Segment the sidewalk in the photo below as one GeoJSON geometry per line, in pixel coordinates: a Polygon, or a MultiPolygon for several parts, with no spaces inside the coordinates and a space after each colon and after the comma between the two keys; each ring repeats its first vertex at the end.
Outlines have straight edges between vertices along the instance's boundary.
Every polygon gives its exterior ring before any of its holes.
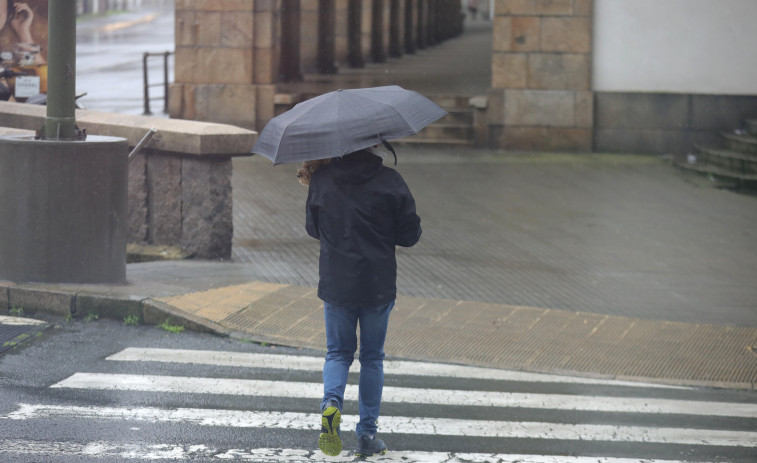
{"type": "MultiPolygon", "coordinates": [[[[386,350],[389,357],[447,362],[510,369],[679,384],[753,388],[757,379],[757,339],[756,288],[743,282],[754,281],[755,238],[750,232],[757,217],[756,199],[716,190],[656,159],[634,156],[507,154],[486,151],[466,154],[402,147],[399,168],[414,190],[425,231],[419,246],[399,254],[400,296],[392,318],[386,350]],[[714,256],[708,248],[721,240],[741,236],[721,244],[717,251],[725,256],[743,255],[726,262],[713,262],[690,275],[691,265],[714,256]],[[654,284],[635,268],[666,264],[654,270],[654,284]],[[504,247],[466,247],[468,239],[476,245],[498,239],[504,247]],[[594,230],[583,229],[584,236],[565,236],[592,222],[594,230]],[[713,299],[707,295],[730,282],[730,288],[713,299]],[[673,307],[677,294],[688,296],[679,308],[673,307]],[[454,177],[438,183],[442,171],[454,172],[454,177]],[[559,300],[561,304],[545,305],[528,302],[559,300]],[[493,275],[487,279],[473,274],[478,269],[493,275]],[[540,175],[546,176],[548,186],[535,180],[540,175]],[[465,227],[473,219],[478,232],[465,227]],[[472,199],[471,185],[482,198],[472,199]],[[629,236],[614,239],[621,229],[629,236]]],[[[52,285],[0,283],[0,307],[23,307],[25,313],[43,311],[84,317],[93,312],[120,320],[131,313],[154,325],[169,321],[195,329],[271,344],[323,349],[322,303],[316,297],[318,245],[301,231],[303,194],[307,191],[295,181],[293,166],[273,166],[255,157],[235,160],[235,262],[174,261],[128,265],[128,285],[52,285]]]]}

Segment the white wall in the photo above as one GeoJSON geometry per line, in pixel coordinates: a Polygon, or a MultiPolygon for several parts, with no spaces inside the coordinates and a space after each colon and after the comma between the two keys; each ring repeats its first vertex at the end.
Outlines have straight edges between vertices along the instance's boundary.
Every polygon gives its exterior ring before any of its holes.
{"type": "Polygon", "coordinates": [[[757,0],[594,0],[594,30],[593,89],[597,91],[640,92],[663,92],[709,94],[757,95],[757,0]]]}

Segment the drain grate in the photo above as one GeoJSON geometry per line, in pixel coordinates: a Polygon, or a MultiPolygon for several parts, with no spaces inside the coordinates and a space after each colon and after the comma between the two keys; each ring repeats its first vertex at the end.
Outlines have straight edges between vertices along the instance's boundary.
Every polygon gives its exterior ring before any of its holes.
{"type": "Polygon", "coordinates": [[[32,324],[8,324],[4,323],[0,319],[0,353],[11,349],[17,346],[23,342],[34,337],[38,333],[44,330],[48,325],[36,323],[32,324]]]}

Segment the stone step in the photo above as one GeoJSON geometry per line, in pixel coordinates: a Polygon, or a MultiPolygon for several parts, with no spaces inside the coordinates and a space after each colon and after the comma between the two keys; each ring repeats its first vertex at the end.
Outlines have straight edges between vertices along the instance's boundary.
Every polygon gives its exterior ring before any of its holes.
{"type": "Polygon", "coordinates": [[[463,145],[468,146],[473,145],[474,133],[474,112],[470,105],[470,96],[464,95],[428,95],[427,97],[447,111],[447,115],[424,129],[415,137],[408,138],[408,143],[433,144],[450,144],[459,146],[463,145]]]}
{"type": "Polygon", "coordinates": [[[741,182],[757,182],[757,174],[741,173],[732,171],[732,170],[716,166],[705,164],[681,162],[674,162],[675,165],[686,170],[709,175],[724,179],[735,180],[741,182]]]}
{"type": "Polygon", "coordinates": [[[154,245],[138,243],[127,243],[127,263],[133,263],[148,262],[170,260],[183,260],[191,258],[192,255],[175,246],[163,245],[154,245]]]}
{"type": "Polygon", "coordinates": [[[474,112],[470,109],[447,109],[448,113],[445,117],[441,118],[437,123],[456,123],[461,124],[472,125],[474,118],[474,112]]]}
{"type": "Polygon", "coordinates": [[[395,140],[390,143],[399,145],[406,144],[417,144],[455,146],[472,146],[474,142],[472,139],[448,139],[426,138],[416,136],[413,136],[395,140]]]}
{"type": "Polygon", "coordinates": [[[739,152],[746,153],[757,154],[757,138],[746,134],[727,132],[721,132],[721,136],[722,136],[728,149],[739,152]]]}
{"type": "Polygon", "coordinates": [[[699,165],[707,165],[719,168],[726,169],[735,173],[752,174],[757,174],[757,155],[738,152],[725,149],[707,147],[699,145],[694,145],[695,163],[699,165]]]}
{"type": "Polygon", "coordinates": [[[757,137],[757,119],[746,120],[747,128],[747,132],[752,136],[757,137]]]}
{"type": "Polygon", "coordinates": [[[465,110],[469,109],[469,104],[470,96],[464,95],[426,95],[429,99],[448,111],[452,110],[461,109],[465,110]]]}
{"type": "Polygon", "coordinates": [[[418,137],[422,138],[439,139],[473,139],[474,133],[472,125],[450,123],[434,123],[421,130],[418,134],[418,137]]]}

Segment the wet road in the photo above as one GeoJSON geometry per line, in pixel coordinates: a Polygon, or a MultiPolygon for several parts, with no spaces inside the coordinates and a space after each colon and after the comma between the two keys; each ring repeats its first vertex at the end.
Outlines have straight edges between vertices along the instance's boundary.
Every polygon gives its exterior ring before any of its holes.
{"type": "MultiPolygon", "coordinates": [[[[143,52],[162,53],[174,50],[174,20],[173,7],[170,2],[160,5],[147,1],[139,11],[120,13],[106,17],[80,20],[77,24],[77,68],[76,89],[77,93],[87,92],[86,96],[80,99],[81,105],[90,110],[131,114],[143,114],[144,108],[143,52]]],[[[161,83],[163,79],[163,57],[150,57],[148,75],[151,84],[161,83]]],[[[151,107],[154,116],[162,116],[164,90],[162,84],[150,88],[151,107]]],[[[169,82],[173,81],[173,56],[169,60],[169,82]]]]}
{"type": "MultiPolygon", "coordinates": [[[[52,325],[44,335],[0,355],[0,461],[28,462],[165,461],[347,462],[354,458],[357,399],[357,370],[349,376],[342,433],[345,448],[339,457],[324,457],[317,449],[322,352],[260,345],[191,332],[172,334],[157,327],[127,326],[116,320],[71,320],[47,318],[52,325]]],[[[469,461],[551,463],[605,463],[711,461],[750,462],[757,446],[755,396],[747,391],[681,387],[406,361],[388,360],[385,365],[386,378],[379,431],[391,449],[381,461],[432,463],[469,461]]]]}

